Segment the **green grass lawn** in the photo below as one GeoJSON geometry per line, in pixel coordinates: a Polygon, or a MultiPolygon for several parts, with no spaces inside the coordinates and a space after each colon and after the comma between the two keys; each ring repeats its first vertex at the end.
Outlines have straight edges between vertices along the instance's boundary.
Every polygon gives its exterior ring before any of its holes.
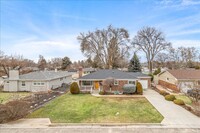
{"type": "Polygon", "coordinates": [[[180,99],[184,101],[185,104],[187,104],[191,105],[192,104],[192,100],[187,96],[183,95],[175,95],[176,99],[180,99]]]}
{"type": "Polygon", "coordinates": [[[163,120],[163,116],[144,98],[99,98],[92,96],[88,94],[82,94],[76,95],[66,94],[57,98],[50,102],[45,106],[37,110],[31,114],[26,117],[33,118],[50,118],[52,122],[57,123],[159,123],[163,120]]]}
{"type": "Polygon", "coordinates": [[[25,97],[31,94],[32,93],[24,92],[0,92],[0,103],[4,103],[3,104],[9,101],[10,101],[24,97],[25,97]]]}

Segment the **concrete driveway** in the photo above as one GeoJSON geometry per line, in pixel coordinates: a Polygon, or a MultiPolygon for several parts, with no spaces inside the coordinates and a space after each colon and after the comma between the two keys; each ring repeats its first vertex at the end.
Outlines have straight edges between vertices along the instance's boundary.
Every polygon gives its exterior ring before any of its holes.
{"type": "Polygon", "coordinates": [[[148,91],[144,91],[144,95],[155,108],[164,116],[164,120],[161,123],[161,124],[174,127],[178,126],[192,128],[200,128],[200,118],[193,114],[188,111],[180,106],[177,105],[170,101],[166,101],[163,96],[158,93],[155,91],[151,89],[146,90],[148,91]]]}

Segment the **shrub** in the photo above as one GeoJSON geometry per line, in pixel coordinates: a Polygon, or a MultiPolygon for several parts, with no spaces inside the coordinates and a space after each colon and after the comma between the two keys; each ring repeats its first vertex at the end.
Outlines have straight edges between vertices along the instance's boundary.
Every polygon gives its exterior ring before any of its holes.
{"type": "Polygon", "coordinates": [[[19,101],[11,101],[6,104],[7,107],[8,105],[11,115],[11,119],[21,118],[28,114],[28,112],[30,108],[30,103],[28,102],[17,100],[19,101]]]}
{"type": "Polygon", "coordinates": [[[143,94],[143,90],[142,86],[140,82],[137,82],[136,86],[136,90],[137,94],[143,95],[141,94],[143,94]]]}
{"type": "Polygon", "coordinates": [[[158,68],[158,69],[154,71],[153,75],[156,75],[160,73],[161,72],[161,68],[158,68]]]}
{"type": "Polygon", "coordinates": [[[175,99],[173,102],[178,105],[185,105],[184,101],[180,99],[175,99]]]}
{"type": "Polygon", "coordinates": [[[105,91],[101,91],[100,90],[99,95],[105,95],[107,93],[105,91]]]}
{"type": "Polygon", "coordinates": [[[136,92],[136,86],[132,84],[126,84],[121,88],[123,89],[123,93],[126,94],[132,94],[136,92]]]}
{"type": "Polygon", "coordinates": [[[77,82],[73,82],[70,86],[70,90],[71,94],[79,94],[80,92],[79,86],[78,86],[77,82]]]}
{"type": "Polygon", "coordinates": [[[114,91],[114,95],[119,95],[120,92],[118,91],[114,91]]]}
{"type": "Polygon", "coordinates": [[[160,90],[159,93],[160,94],[164,96],[169,95],[169,93],[164,90],[160,90]]]}
{"type": "Polygon", "coordinates": [[[174,95],[167,95],[166,94],[165,99],[169,101],[174,101],[176,99],[174,95]]]}

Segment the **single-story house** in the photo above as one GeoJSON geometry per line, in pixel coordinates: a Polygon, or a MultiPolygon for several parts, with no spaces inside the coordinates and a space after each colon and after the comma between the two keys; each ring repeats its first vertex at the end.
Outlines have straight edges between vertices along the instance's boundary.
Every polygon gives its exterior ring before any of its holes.
{"type": "Polygon", "coordinates": [[[106,69],[102,69],[87,75],[83,76],[78,79],[79,86],[81,91],[91,91],[91,92],[95,90],[101,91],[103,89],[107,91],[122,91],[122,87],[126,84],[132,84],[136,85],[136,82],[140,81],[144,89],[146,89],[150,87],[151,81],[151,77],[146,75],[139,72],[133,73],[135,72],[125,72],[118,70],[106,69]],[[107,79],[111,79],[110,78],[114,79],[114,85],[112,86],[112,90],[110,90],[110,87],[105,86],[104,83],[107,79]]]}
{"type": "Polygon", "coordinates": [[[200,70],[183,69],[179,69],[181,70],[168,70],[164,71],[159,74],[158,75],[158,84],[159,84],[167,88],[177,92],[187,92],[188,89],[190,89],[189,85],[200,85],[200,70]]]}
{"type": "Polygon", "coordinates": [[[4,82],[4,91],[15,91],[13,92],[20,91],[27,91],[34,92],[43,91],[47,91],[59,87],[64,83],[68,84],[69,83],[72,81],[72,73],[71,73],[64,71],[42,71],[32,72],[27,74],[19,75],[19,71],[17,70],[12,70],[10,71],[9,72],[9,78],[5,79],[4,82]]]}
{"type": "Polygon", "coordinates": [[[83,68],[83,75],[85,75],[95,72],[96,70],[96,69],[91,67],[89,68],[83,68]]]}

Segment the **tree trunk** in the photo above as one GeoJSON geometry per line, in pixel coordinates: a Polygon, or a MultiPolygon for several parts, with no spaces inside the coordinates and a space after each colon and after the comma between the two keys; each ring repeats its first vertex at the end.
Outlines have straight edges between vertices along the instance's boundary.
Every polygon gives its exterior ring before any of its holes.
{"type": "Polygon", "coordinates": [[[152,61],[149,61],[149,73],[152,74],[152,61]]]}

